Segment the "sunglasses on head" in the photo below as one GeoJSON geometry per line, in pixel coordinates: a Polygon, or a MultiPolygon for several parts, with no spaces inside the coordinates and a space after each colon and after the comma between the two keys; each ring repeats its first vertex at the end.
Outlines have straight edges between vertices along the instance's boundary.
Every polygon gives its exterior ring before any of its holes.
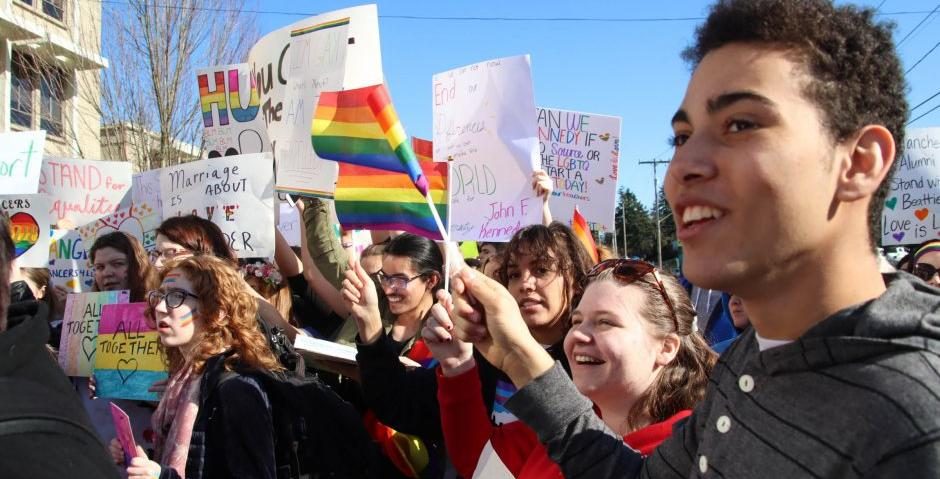
{"type": "Polygon", "coordinates": [[[585,281],[585,286],[594,278],[603,272],[608,270],[612,270],[612,274],[619,280],[627,284],[632,283],[638,280],[648,274],[652,274],[660,293],[670,312],[677,332],[679,331],[679,324],[677,314],[670,298],[667,293],[658,271],[652,264],[643,261],[623,259],[610,259],[601,262],[594,266],[587,274],[585,281]]]}
{"type": "Polygon", "coordinates": [[[913,266],[912,273],[923,280],[928,281],[933,278],[934,275],[940,273],[940,269],[932,265],[925,263],[918,263],[913,266]]]}

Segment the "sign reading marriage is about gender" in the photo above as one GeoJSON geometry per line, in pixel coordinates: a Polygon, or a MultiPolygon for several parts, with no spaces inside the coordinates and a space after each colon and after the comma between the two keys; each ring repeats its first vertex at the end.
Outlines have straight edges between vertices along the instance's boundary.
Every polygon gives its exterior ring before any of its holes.
{"type": "Polygon", "coordinates": [[[162,168],[160,180],[163,212],[163,219],[192,214],[209,220],[219,226],[230,246],[239,257],[272,257],[274,253],[274,193],[273,162],[270,154],[263,153],[209,159],[162,168]]]}
{"type": "Polygon", "coordinates": [[[96,393],[100,397],[158,401],[158,395],[148,390],[154,382],[167,378],[167,370],[159,349],[159,337],[156,330],[145,317],[147,303],[108,304],[102,307],[97,344],[98,350],[94,368],[94,375],[96,382],[96,393]]]}
{"type": "Polygon", "coordinates": [[[68,376],[91,377],[97,349],[100,322],[103,305],[112,304],[129,303],[129,291],[125,290],[71,294],[67,296],[63,319],[58,358],[60,365],[68,376]]]}
{"type": "Polygon", "coordinates": [[[127,162],[66,159],[47,157],[43,163],[39,181],[39,192],[49,195],[52,199],[50,207],[51,221],[61,229],[70,229],[79,227],[114,212],[131,187],[132,175],[132,165],[127,162]]]}
{"type": "Polygon", "coordinates": [[[940,238],[940,220],[937,216],[940,211],[940,128],[907,129],[905,136],[904,154],[898,161],[897,169],[891,181],[882,216],[882,245],[918,244],[927,240],[940,238]]]}
{"type": "Polygon", "coordinates": [[[42,268],[47,266],[49,255],[50,234],[49,207],[49,198],[44,195],[34,194],[14,196],[0,196],[0,212],[9,219],[11,236],[15,247],[15,255],[18,267],[33,267],[42,268]]]}
{"type": "Polygon", "coordinates": [[[508,241],[516,231],[527,225],[540,223],[542,219],[542,203],[529,186],[539,160],[534,101],[529,56],[525,55],[487,61],[437,74],[433,76],[433,156],[435,161],[452,161],[449,180],[451,240],[508,241]]]}
{"type": "Polygon", "coordinates": [[[4,194],[37,194],[40,172],[42,165],[43,153],[46,131],[35,131],[0,133],[0,191],[4,194]]]}

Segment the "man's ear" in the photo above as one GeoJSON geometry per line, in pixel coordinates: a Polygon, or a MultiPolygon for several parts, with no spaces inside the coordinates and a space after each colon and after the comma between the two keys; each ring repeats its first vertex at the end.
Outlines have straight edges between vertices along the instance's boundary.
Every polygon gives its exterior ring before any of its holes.
{"type": "Polygon", "coordinates": [[[890,170],[895,158],[896,146],[892,134],[884,127],[880,125],[867,125],[856,132],[854,136],[843,142],[841,168],[836,196],[839,201],[852,202],[872,196],[878,189],[890,170]]]}

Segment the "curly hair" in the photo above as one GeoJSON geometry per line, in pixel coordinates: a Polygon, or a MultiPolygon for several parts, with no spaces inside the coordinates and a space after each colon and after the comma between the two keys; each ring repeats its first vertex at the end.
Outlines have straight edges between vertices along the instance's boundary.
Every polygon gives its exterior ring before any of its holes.
{"type": "Polygon", "coordinates": [[[517,231],[499,257],[500,265],[496,273],[497,280],[505,286],[509,283],[508,273],[511,258],[515,255],[531,254],[546,267],[560,273],[564,279],[564,295],[566,303],[563,310],[567,316],[563,319],[566,331],[570,325],[569,314],[573,306],[578,303],[583,292],[582,283],[593,263],[586,250],[568,226],[558,222],[553,222],[547,226],[538,224],[528,226],[517,231]]]}
{"type": "MultiPolygon", "coordinates": [[[[641,310],[641,316],[646,319],[650,330],[655,337],[664,337],[671,333],[677,334],[680,342],[676,357],[662,369],[648,389],[636,400],[627,417],[627,425],[633,431],[641,422],[641,418],[648,417],[654,423],[664,421],[682,410],[691,409],[704,398],[710,372],[717,360],[717,356],[694,326],[696,312],[686,291],[674,276],[659,271],[660,278],[676,315],[675,321],[652,274],[646,274],[625,286],[639,288],[647,299],[641,310]]],[[[621,286],[625,284],[615,277],[612,270],[606,270],[592,278],[586,287],[602,281],[610,281],[621,286]]]]}
{"type": "MultiPolygon", "coordinates": [[[[88,256],[90,263],[94,264],[96,253],[103,248],[111,248],[125,255],[128,261],[127,282],[131,302],[141,302],[146,300],[146,294],[157,286],[158,282],[155,271],[148,259],[147,253],[138,239],[120,231],[116,231],[98,237],[88,252],[88,256]]],[[[101,291],[96,280],[93,286],[93,291],[101,291]]]]}
{"type": "Polygon", "coordinates": [[[193,253],[209,254],[227,261],[233,265],[237,265],[237,256],[226,240],[224,234],[216,224],[206,219],[193,215],[187,215],[168,218],[156,229],[156,234],[161,234],[171,241],[180,245],[193,253]]]}
{"type": "MultiPolygon", "coordinates": [[[[266,339],[259,328],[257,316],[258,300],[247,291],[243,280],[228,262],[213,256],[201,254],[170,262],[160,273],[161,283],[169,272],[179,271],[193,284],[194,293],[199,297],[199,307],[194,316],[202,322],[202,331],[192,340],[198,343],[192,362],[196,371],[201,371],[205,363],[210,357],[229,349],[235,353],[226,358],[226,369],[233,370],[236,363],[254,369],[277,371],[284,369],[271,351],[266,339]]],[[[161,341],[160,348],[172,374],[184,367],[184,359],[178,348],[165,348],[161,341]]],[[[155,320],[154,308],[148,308],[147,314],[151,322],[155,320]]]]}
{"type": "MultiPolygon", "coordinates": [[[[783,49],[795,55],[794,60],[802,64],[811,79],[803,88],[804,95],[816,104],[822,114],[824,126],[834,140],[841,142],[866,125],[882,125],[890,131],[896,143],[896,159],[901,158],[904,147],[904,127],[908,114],[908,105],[905,96],[905,82],[901,63],[892,40],[893,22],[874,22],[875,10],[847,5],[835,7],[830,0],[719,0],[712,8],[706,22],[697,29],[695,44],[684,50],[682,57],[696,67],[708,53],[731,43],[748,43],[783,49]]],[[[872,249],[879,243],[882,206],[898,163],[896,160],[880,187],[872,196],[869,208],[869,230],[872,249]]]]}

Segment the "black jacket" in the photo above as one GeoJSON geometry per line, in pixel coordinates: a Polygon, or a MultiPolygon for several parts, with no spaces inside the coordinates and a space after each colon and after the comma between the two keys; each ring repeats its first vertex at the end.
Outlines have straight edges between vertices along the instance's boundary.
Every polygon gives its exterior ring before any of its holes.
{"type": "Polygon", "coordinates": [[[119,478],[118,471],[104,445],[96,434],[87,415],[67,378],[53,359],[46,345],[49,335],[46,304],[35,301],[27,301],[10,305],[9,329],[0,334],[0,477],[6,479],[29,478],[119,478]]]}

